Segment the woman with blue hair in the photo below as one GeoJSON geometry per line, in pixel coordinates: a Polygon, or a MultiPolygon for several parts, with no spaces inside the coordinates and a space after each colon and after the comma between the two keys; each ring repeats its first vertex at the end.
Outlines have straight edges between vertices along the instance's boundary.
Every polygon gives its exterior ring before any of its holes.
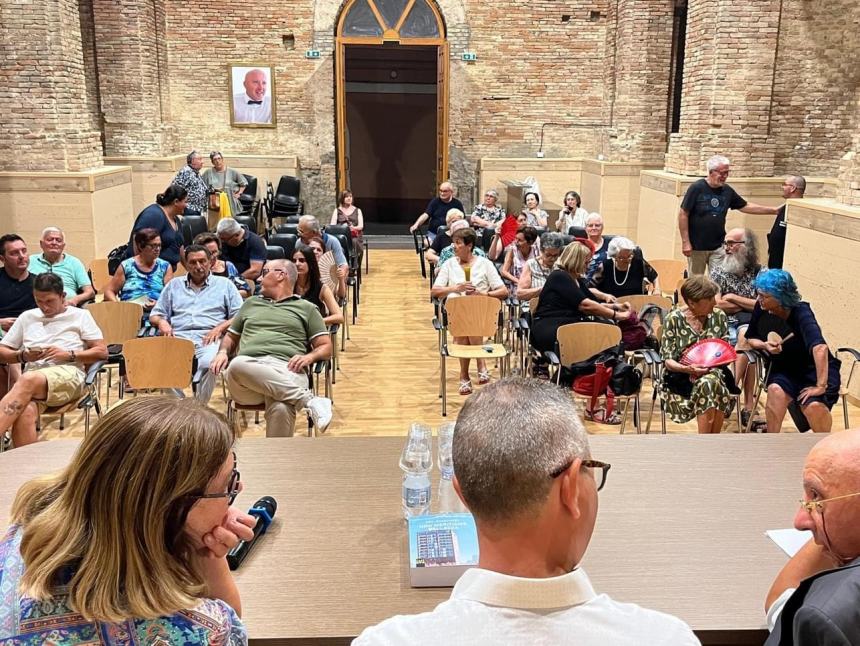
{"type": "Polygon", "coordinates": [[[768,432],[779,432],[788,407],[792,402],[796,402],[814,432],[830,432],[832,424],[831,409],[838,400],[840,383],[840,361],[831,354],[809,304],[802,301],[794,280],[788,272],[776,268],[761,272],[754,282],[758,295],[747,333],[747,339],[752,349],[770,354],[771,367],[767,382],[766,416],[768,432]],[[777,332],[781,339],[774,337],[771,332],[777,332]]]}

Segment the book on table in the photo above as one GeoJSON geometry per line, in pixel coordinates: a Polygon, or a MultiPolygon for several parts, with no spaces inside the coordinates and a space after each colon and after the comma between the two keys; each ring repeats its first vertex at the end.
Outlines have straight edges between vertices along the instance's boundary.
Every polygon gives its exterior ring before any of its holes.
{"type": "Polygon", "coordinates": [[[408,530],[410,581],[412,587],[452,587],[467,568],[477,566],[479,553],[476,529],[472,515],[468,513],[451,513],[416,516],[408,519],[408,530]]]}

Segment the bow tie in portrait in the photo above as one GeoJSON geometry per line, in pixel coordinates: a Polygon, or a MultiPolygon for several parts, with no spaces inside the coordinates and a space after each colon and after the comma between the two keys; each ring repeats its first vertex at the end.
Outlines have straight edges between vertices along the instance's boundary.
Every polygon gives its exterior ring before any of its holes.
{"type": "Polygon", "coordinates": [[[248,100],[247,104],[250,105],[260,105],[262,104],[262,100],[258,101],[250,100],[248,100]]]}

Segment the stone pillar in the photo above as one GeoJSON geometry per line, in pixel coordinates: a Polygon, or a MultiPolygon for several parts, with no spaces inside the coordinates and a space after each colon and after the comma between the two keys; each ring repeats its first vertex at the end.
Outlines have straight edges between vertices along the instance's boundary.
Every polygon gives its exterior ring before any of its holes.
{"type": "Polygon", "coordinates": [[[94,127],[87,95],[78,0],[58,0],[53,2],[4,2],[0,3],[0,88],[0,170],[79,171],[102,166],[101,134],[94,127]]]}
{"type": "Polygon", "coordinates": [[[860,135],[853,136],[853,143],[850,151],[845,154],[840,161],[838,178],[839,184],[837,196],[841,203],[852,206],[860,207],[860,156],[857,155],[860,150],[860,135]]]}
{"type": "MultiPolygon", "coordinates": [[[[105,153],[109,156],[160,156],[174,152],[168,143],[171,138],[165,123],[169,118],[168,74],[165,26],[166,22],[164,0],[93,0],[99,85],[105,132],[105,153]]],[[[188,78],[187,83],[200,82],[199,78],[188,78]]]]}
{"type": "Polygon", "coordinates": [[[613,114],[613,128],[610,133],[608,156],[611,161],[637,161],[645,163],[657,162],[662,167],[666,147],[667,117],[671,63],[674,10],[673,3],[662,0],[623,0],[618,6],[617,24],[613,46],[615,53],[615,92],[613,114]]]}
{"type": "Polygon", "coordinates": [[[775,147],[770,132],[774,69],[778,46],[791,46],[778,41],[781,0],[760,0],[754,3],[742,3],[735,0],[689,0],[680,131],[671,135],[666,164],[667,170],[684,174],[704,173],[706,159],[716,153],[731,158],[734,175],[767,176],[773,175],[775,147]]]}

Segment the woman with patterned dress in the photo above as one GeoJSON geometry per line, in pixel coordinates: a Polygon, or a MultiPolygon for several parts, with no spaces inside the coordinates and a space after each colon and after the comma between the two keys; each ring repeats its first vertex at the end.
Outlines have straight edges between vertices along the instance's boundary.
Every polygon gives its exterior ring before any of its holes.
{"type": "Polygon", "coordinates": [[[357,259],[357,267],[361,267],[364,251],[363,231],[364,225],[363,215],[362,211],[353,204],[354,197],[351,191],[345,190],[340,194],[338,206],[333,212],[330,224],[335,225],[341,225],[345,224],[349,226],[354,254],[357,259]]]}
{"type": "Polygon", "coordinates": [[[221,415],[190,398],[155,397],[131,399],[107,412],[84,438],[65,470],[29,481],[19,489],[12,508],[12,525],[0,544],[0,644],[97,644],[119,646],[150,644],[239,646],[247,644],[239,594],[228,567],[226,553],[241,540],[251,540],[256,519],[230,506],[242,488],[236,462],[233,431],[221,415]]]}
{"type": "Polygon", "coordinates": [[[498,194],[496,190],[491,189],[485,192],[484,203],[476,205],[474,210],[469,219],[470,224],[477,234],[484,230],[482,229],[489,228],[495,230],[505,217],[505,211],[497,204],[498,198],[498,194]]]}
{"type": "Polygon", "coordinates": [[[499,273],[508,286],[511,296],[515,296],[519,279],[525,265],[529,260],[538,258],[540,253],[540,246],[538,242],[538,234],[535,228],[529,226],[519,227],[513,242],[506,249],[502,268],[499,273]]]}
{"type": "Polygon", "coordinates": [[[147,310],[154,306],[164,287],[173,278],[173,271],[169,263],[158,256],[161,250],[161,238],[155,229],[143,229],[134,233],[134,243],[138,251],[136,255],[122,262],[105,289],[105,301],[137,301],[147,310]]]}
{"type": "Polygon", "coordinates": [[[664,376],[659,388],[668,415],[675,423],[685,423],[696,417],[699,433],[719,433],[725,417],[731,412],[733,397],[729,385],[734,388],[734,381],[726,376],[727,368],[707,368],[681,364],[680,359],[686,348],[703,339],[720,338],[727,341],[728,330],[727,317],[723,311],[715,308],[717,285],[704,276],[694,276],[685,280],[681,287],[681,295],[687,305],[671,311],[667,316],[662,329],[661,353],[664,364],[664,376]]]}

